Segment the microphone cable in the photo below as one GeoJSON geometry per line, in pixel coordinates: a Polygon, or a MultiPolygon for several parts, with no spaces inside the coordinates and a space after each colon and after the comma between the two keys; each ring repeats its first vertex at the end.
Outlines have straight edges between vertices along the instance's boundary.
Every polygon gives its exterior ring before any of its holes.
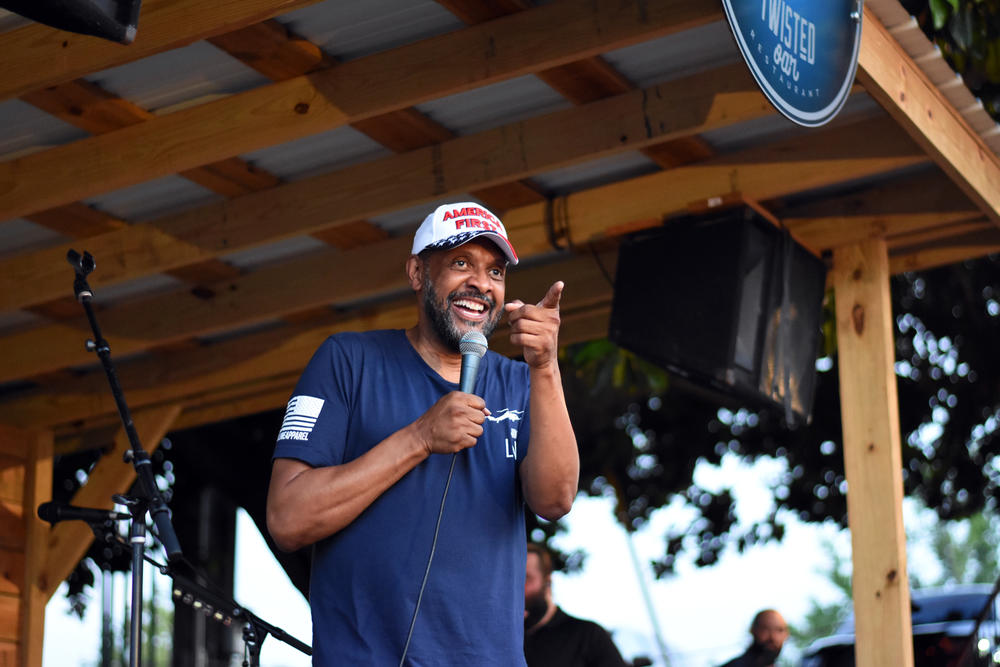
{"type": "Polygon", "coordinates": [[[408,649],[413,633],[424,591],[428,578],[436,548],[444,507],[457,457],[458,451],[453,454],[440,505],[430,551],[425,571],[419,591],[400,661],[399,667],[403,667],[408,649]]]}
{"type": "MultiPolygon", "coordinates": [[[[487,339],[481,331],[473,330],[464,334],[459,342],[459,350],[462,358],[462,362],[459,385],[459,390],[468,393],[474,393],[475,384],[478,373],[479,363],[487,350],[487,339]]],[[[443,493],[434,531],[430,552],[411,620],[401,657],[399,667],[403,667],[405,659],[413,634],[422,598],[429,575],[437,544],[444,508],[458,453],[456,450],[453,454],[443,493]]]]}

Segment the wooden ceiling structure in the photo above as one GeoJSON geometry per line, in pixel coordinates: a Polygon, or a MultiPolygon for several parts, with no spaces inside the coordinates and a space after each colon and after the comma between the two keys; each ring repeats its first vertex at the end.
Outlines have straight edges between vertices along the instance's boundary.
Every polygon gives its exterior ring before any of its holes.
{"type": "Polygon", "coordinates": [[[536,6],[528,0],[438,0],[455,24],[430,35],[409,36],[353,58],[297,34],[292,16],[338,4],[366,14],[384,10],[387,3],[302,0],[145,0],[136,41],[127,47],[26,22],[0,33],[0,109],[56,120],[80,134],[0,152],[0,374],[0,664],[40,665],[45,603],[87,549],[90,529],[67,522],[50,528],[35,518],[34,507],[51,497],[52,457],[87,448],[107,448],[73,504],[100,507],[131,484],[131,467],[120,462],[127,443],[105,375],[83,343],[92,333],[73,295],[67,249],[91,252],[98,264],[90,278],[97,314],[143,443],[156,443],[168,432],[282,407],[308,358],[325,337],[336,331],[409,326],[417,316],[401,270],[419,214],[446,199],[474,197],[502,216],[523,262],[509,277],[509,295],[537,300],[553,280],[564,279],[562,343],[604,337],[614,288],[608,278],[618,237],[676,215],[740,201],[765,209],[803,245],[829,260],[837,300],[860,665],[910,664],[908,598],[899,502],[901,490],[888,276],[1000,251],[1000,137],[961,83],[934,52],[896,0],[866,2],[856,86],[842,116],[824,128],[804,130],[779,117],[757,88],[731,41],[697,45],[707,54],[700,66],[677,66],[660,80],[640,84],[614,64],[645,44],[649,51],[725,23],[721,3],[702,0],[560,0],[536,6]],[[237,92],[196,96],[153,110],[102,86],[105,71],[143,63],[194,44],[216,49],[264,79],[237,92]],[[300,177],[274,173],[252,157],[269,148],[311,141],[340,127],[366,137],[380,149],[359,159],[344,157],[300,177]],[[477,127],[455,128],[425,110],[470,93],[526,81],[561,97],[563,104],[517,115],[517,94],[486,96],[495,113],[477,127]],[[140,221],[114,214],[99,198],[166,178],[183,179],[213,196],[140,221]],[[604,168],[625,154],[642,160],[642,170],[604,168]],[[18,245],[15,229],[47,230],[43,239],[18,245]],[[287,248],[262,260],[266,248],[287,248]]]}

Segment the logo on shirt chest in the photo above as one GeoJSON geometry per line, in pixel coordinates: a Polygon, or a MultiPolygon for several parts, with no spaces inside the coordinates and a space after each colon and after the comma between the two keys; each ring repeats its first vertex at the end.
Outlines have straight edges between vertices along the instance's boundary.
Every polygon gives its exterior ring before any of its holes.
{"type": "Polygon", "coordinates": [[[497,412],[486,417],[487,420],[494,423],[509,422],[508,434],[505,437],[505,454],[506,458],[517,459],[517,444],[518,430],[517,426],[524,411],[512,410],[505,408],[497,412]]]}

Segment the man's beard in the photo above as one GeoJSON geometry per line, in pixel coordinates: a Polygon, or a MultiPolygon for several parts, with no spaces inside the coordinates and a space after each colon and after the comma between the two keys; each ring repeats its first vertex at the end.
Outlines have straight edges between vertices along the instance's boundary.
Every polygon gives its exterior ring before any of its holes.
{"type": "MultiPolygon", "coordinates": [[[[430,279],[429,272],[425,268],[423,285],[424,299],[424,309],[439,339],[450,349],[456,352],[460,351],[459,344],[465,332],[459,330],[454,318],[450,313],[450,304],[460,298],[475,298],[484,301],[491,312],[496,306],[495,300],[475,290],[460,291],[452,292],[445,301],[439,297],[430,279]]],[[[479,327],[482,334],[489,339],[498,325],[502,315],[502,309],[496,309],[495,313],[482,322],[479,327]]],[[[470,323],[471,328],[476,328],[475,324],[470,323]]]]}
{"type": "Polygon", "coordinates": [[[548,604],[543,591],[536,594],[525,597],[525,609],[527,613],[524,620],[524,626],[526,630],[531,628],[537,624],[545,615],[548,609],[548,604]]]}

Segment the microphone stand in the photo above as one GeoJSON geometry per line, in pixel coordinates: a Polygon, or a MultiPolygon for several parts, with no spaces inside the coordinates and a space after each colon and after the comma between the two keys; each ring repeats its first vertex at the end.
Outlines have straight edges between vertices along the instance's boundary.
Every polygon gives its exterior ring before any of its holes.
{"type": "Polygon", "coordinates": [[[168,562],[174,562],[183,555],[170,518],[170,512],[156,484],[149,454],[142,447],[110,357],[110,346],[103,337],[92,306],[93,293],[86,278],[97,266],[92,254],[85,251],[82,256],[71,248],[67,253],[67,260],[75,271],[74,294],[83,307],[94,335],[93,339],[86,342],[87,349],[96,353],[100,359],[105,372],[123,425],[131,447],[124,458],[134,466],[143,496],[139,499],[123,499],[132,516],[130,539],[133,551],[130,651],[130,667],[138,667],[141,647],[142,599],[142,562],[146,540],[145,514],[148,510],[157,528],[157,534],[167,554],[168,562]]]}
{"type": "MultiPolygon", "coordinates": [[[[144,531],[144,522],[134,520],[130,538],[133,557],[132,566],[134,571],[142,571],[142,559],[156,567],[159,572],[173,579],[172,593],[175,603],[180,602],[193,606],[207,617],[228,627],[236,620],[245,623],[242,632],[245,645],[245,656],[242,667],[259,667],[259,657],[263,642],[269,634],[307,655],[312,656],[312,648],[283,630],[263,620],[234,600],[221,593],[217,593],[195,579],[178,572],[175,564],[161,564],[137,547],[141,543],[134,538],[139,534],[133,531],[136,524],[140,525],[139,531],[144,531]]],[[[99,522],[88,522],[97,540],[108,545],[116,544],[124,546],[124,540],[114,527],[114,520],[109,518],[99,522]]],[[[131,511],[141,517],[142,501],[115,494],[113,498],[117,504],[128,506],[131,511]]],[[[134,587],[132,602],[134,610],[141,604],[141,599],[136,601],[134,587]]],[[[136,626],[132,625],[132,631],[137,641],[136,626]]]]}

